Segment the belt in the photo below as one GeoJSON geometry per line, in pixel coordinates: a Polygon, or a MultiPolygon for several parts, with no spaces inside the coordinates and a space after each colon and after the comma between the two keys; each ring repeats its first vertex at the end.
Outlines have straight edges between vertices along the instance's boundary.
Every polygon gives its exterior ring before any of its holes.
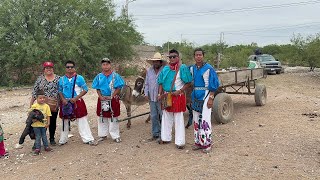
{"type": "Polygon", "coordinates": [[[194,87],[194,90],[208,90],[208,88],[206,87],[194,87]]]}

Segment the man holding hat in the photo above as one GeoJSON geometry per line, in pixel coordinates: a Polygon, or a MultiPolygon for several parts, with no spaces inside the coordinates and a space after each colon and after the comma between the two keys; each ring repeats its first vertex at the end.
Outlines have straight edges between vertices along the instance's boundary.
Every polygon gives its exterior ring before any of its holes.
{"type": "Polygon", "coordinates": [[[102,72],[97,75],[94,79],[92,84],[92,88],[97,90],[98,98],[96,114],[99,116],[98,121],[98,136],[100,137],[98,141],[102,141],[106,139],[109,133],[111,137],[115,142],[119,143],[121,142],[118,118],[120,114],[120,101],[119,94],[121,90],[125,83],[121,76],[117,72],[112,71],[111,62],[108,58],[103,58],[101,61],[102,72]]]}
{"type": "Polygon", "coordinates": [[[166,63],[166,61],[164,60],[159,52],[158,52],[154,54],[153,58],[147,59],[147,62],[152,65],[151,66],[147,71],[146,75],[145,84],[145,88],[144,90],[146,99],[149,101],[150,111],[150,116],[152,124],[152,138],[148,139],[151,141],[156,140],[160,140],[161,128],[160,121],[161,123],[162,114],[161,105],[159,101],[157,96],[158,94],[159,86],[157,82],[158,80],[158,76],[160,73],[163,67],[166,63]]]}

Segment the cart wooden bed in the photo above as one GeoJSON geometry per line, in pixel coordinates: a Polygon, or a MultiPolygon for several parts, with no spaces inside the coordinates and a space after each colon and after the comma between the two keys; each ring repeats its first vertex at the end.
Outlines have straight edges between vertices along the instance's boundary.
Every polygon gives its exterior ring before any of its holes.
{"type": "Polygon", "coordinates": [[[265,78],[266,74],[263,68],[258,68],[254,69],[244,69],[221,71],[217,71],[218,76],[220,84],[219,88],[215,94],[214,102],[212,110],[213,115],[212,118],[221,123],[227,123],[232,120],[233,114],[234,109],[232,100],[230,94],[241,94],[254,95],[254,99],[257,106],[262,106],[266,104],[267,94],[266,88],[264,84],[259,84],[256,82],[258,79],[265,78]]]}

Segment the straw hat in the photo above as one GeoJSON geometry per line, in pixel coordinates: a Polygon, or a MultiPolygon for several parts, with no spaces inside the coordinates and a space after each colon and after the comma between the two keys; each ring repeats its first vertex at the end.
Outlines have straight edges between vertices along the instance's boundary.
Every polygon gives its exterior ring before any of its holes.
{"type": "Polygon", "coordinates": [[[153,58],[151,58],[147,59],[147,62],[152,65],[153,63],[153,61],[162,61],[163,63],[167,61],[165,60],[164,60],[163,56],[158,52],[154,54],[153,58]]]}

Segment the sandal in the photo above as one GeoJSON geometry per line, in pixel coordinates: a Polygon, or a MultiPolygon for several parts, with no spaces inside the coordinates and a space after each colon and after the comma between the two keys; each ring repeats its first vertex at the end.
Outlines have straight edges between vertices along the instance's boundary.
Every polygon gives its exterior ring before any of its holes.
{"type": "Polygon", "coordinates": [[[202,150],[203,153],[209,153],[211,150],[211,146],[208,147],[202,150]]]}
{"type": "Polygon", "coordinates": [[[193,145],[192,147],[192,151],[193,149],[194,151],[202,149],[201,147],[197,145],[193,145]]]}

